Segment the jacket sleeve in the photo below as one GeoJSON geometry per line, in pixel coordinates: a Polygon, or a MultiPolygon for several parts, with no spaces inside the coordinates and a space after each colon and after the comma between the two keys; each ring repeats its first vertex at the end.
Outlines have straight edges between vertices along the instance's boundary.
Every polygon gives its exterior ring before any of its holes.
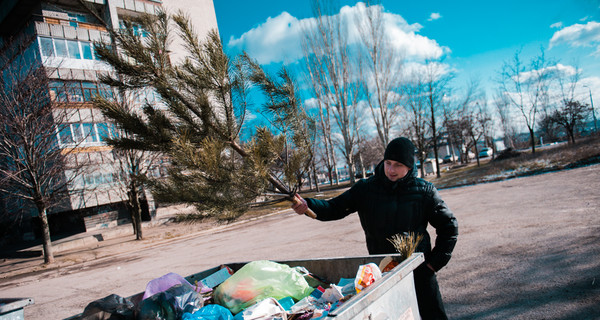
{"type": "Polygon", "coordinates": [[[324,221],[338,220],[343,218],[352,213],[358,211],[354,200],[358,197],[352,195],[355,195],[361,187],[362,182],[359,182],[351,188],[338,196],[328,200],[322,200],[310,198],[306,199],[308,207],[313,210],[317,216],[317,220],[324,221]]]}
{"type": "Polygon", "coordinates": [[[434,186],[431,192],[431,200],[433,206],[429,222],[436,230],[436,234],[435,245],[430,254],[426,258],[427,262],[437,271],[446,265],[450,259],[457,240],[458,232],[458,225],[457,220],[454,215],[443,200],[441,198],[436,188],[434,186]]]}

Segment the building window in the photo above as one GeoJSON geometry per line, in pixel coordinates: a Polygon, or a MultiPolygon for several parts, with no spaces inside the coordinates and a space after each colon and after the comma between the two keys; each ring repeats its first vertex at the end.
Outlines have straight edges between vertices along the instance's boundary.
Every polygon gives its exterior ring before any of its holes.
{"type": "Polygon", "coordinates": [[[110,86],[87,81],[50,81],[49,86],[50,94],[53,101],[62,102],[78,103],[85,102],[92,102],[95,97],[99,94],[105,98],[110,100],[116,97],[113,90],[110,86]]]}
{"type": "Polygon", "coordinates": [[[81,82],[66,82],[66,91],[68,98],[68,102],[84,102],[83,90],[82,89],[81,82]]]}
{"type": "Polygon", "coordinates": [[[64,86],[64,82],[58,81],[50,81],[49,86],[50,94],[52,101],[62,102],[66,102],[68,101],[66,93],[64,86]]]}
{"type": "Polygon", "coordinates": [[[108,139],[117,137],[117,131],[115,125],[111,123],[72,123],[70,124],[62,124],[58,125],[57,130],[58,139],[61,145],[67,146],[76,144],[80,146],[97,145],[102,144],[108,140],[108,139]]]}
{"type": "Polygon", "coordinates": [[[68,57],[68,52],[65,39],[52,39],[54,44],[55,51],[55,55],[59,57],[68,57]]]}
{"type": "Polygon", "coordinates": [[[81,82],[83,93],[84,102],[85,101],[92,101],[95,96],[98,95],[98,89],[95,83],[89,82],[81,82]]]}
{"type": "Polygon", "coordinates": [[[79,42],[75,40],[66,40],[67,45],[68,49],[69,57],[71,58],[78,59],[82,59],[82,55],[79,46],[79,42]]]}
{"type": "Polygon", "coordinates": [[[54,50],[52,38],[40,37],[40,45],[42,56],[49,57],[50,57],[54,56],[54,50]]]}
{"type": "Polygon", "coordinates": [[[93,123],[83,123],[82,126],[83,132],[85,139],[86,142],[98,142],[98,136],[93,123]]]}
{"type": "Polygon", "coordinates": [[[108,140],[108,139],[115,138],[117,137],[117,133],[115,125],[111,123],[97,123],[96,126],[98,134],[98,140],[104,142],[108,140]]]}
{"type": "Polygon", "coordinates": [[[83,141],[84,137],[81,123],[74,123],[76,124],[71,124],[71,129],[73,134],[73,138],[74,142],[79,143],[83,141]]]}
{"type": "Polygon", "coordinates": [[[94,58],[92,44],[89,42],[80,42],[82,51],[83,59],[88,60],[93,60],[94,58]]]}
{"type": "Polygon", "coordinates": [[[95,56],[92,43],[87,41],[71,40],[54,38],[44,37],[39,37],[40,50],[43,57],[61,57],[74,59],[95,60],[95,56]]]}
{"type": "Polygon", "coordinates": [[[71,125],[67,124],[60,124],[58,127],[58,134],[60,143],[64,145],[69,144],[73,144],[74,142],[72,133],[71,129],[71,125]]]}

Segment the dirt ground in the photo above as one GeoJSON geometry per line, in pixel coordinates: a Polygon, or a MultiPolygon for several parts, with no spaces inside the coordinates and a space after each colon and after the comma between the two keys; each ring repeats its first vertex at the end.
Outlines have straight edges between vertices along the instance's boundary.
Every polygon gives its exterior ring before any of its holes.
{"type": "MultiPolygon", "coordinates": [[[[600,164],[586,167],[503,181],[439,191],[459,220],[459,240],[450,264],[438,273],[442,293],[450,319],[600,319],[600,191],[600,164]]],[[[285,211],[259,219],[223,226],[167,224],[145,229],[145,241],[135,241],[132,235],[106,240],[88,248],[58,254],[56,266],[42,267],[39,257],[8,258],[0,263],[0,297],[33,297],[36,303],[25,308],[25,319],[62,319],[81,312],[89,302],[113,293],[126,297],[143,291],[147,282],[171,271],[186,276],[224,263],[268,259],[276,260],[367,255],[364,239],[356,214],[336,222],[323,223],[285,211]]]]}

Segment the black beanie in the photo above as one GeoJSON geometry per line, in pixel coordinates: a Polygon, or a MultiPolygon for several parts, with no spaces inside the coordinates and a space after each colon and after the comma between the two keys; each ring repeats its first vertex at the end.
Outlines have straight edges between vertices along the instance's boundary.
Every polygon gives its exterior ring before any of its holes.
{"type": "Polygon", "coordinates": [[[408,139],[404,137],[400,137],[390,141],[385,150],[384,156],[384,160],[392,160],[397,161],[405,165],[410,169],[412,169],[414,165],[414,156],[415,148],[412,142],[408,139]]]}

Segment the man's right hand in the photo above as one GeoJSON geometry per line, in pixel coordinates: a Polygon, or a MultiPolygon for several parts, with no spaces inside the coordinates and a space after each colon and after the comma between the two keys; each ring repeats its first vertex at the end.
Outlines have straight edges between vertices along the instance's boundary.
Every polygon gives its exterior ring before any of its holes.
{"type": "Polygon", "coordinates": [[[304,215],[308,209],[308,206],[306,200],[302,198],[299,194],[295,194],[292,200],[293,203],[291,207],[296,213],[300,215],[304,215]]]}

